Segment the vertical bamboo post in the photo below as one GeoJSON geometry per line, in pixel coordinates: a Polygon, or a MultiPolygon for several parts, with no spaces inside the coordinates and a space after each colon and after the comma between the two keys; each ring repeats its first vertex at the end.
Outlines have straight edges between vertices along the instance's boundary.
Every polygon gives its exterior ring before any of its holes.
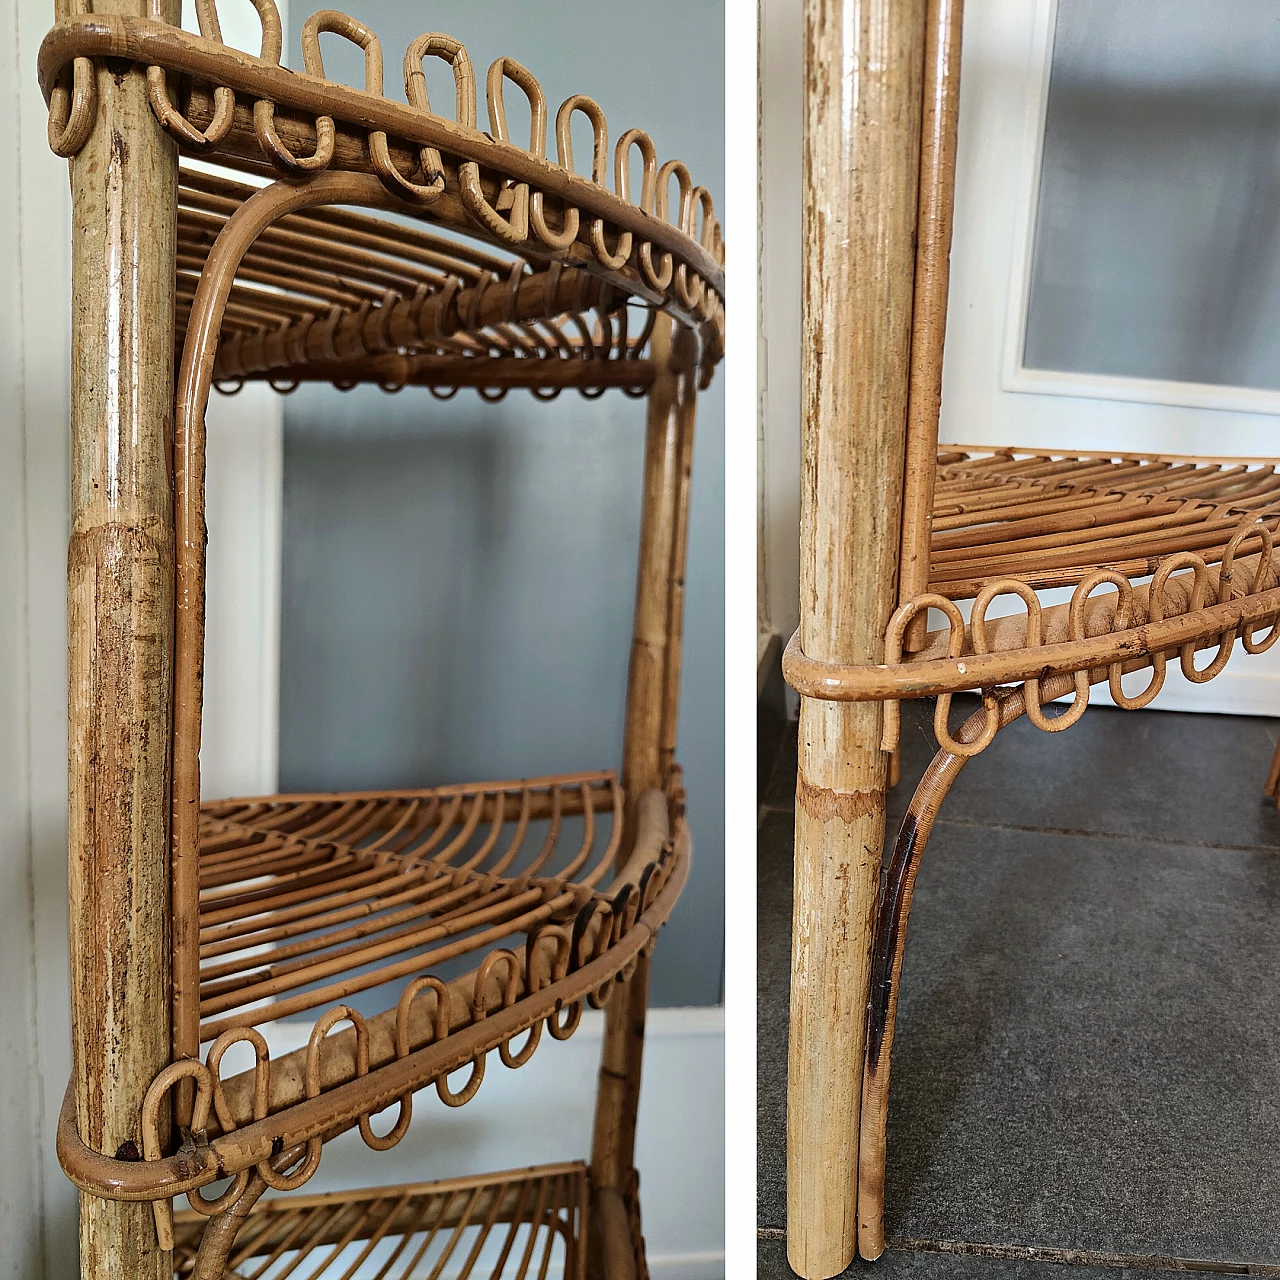
{"type": "MultiPolygon", "coordinates": [[[[953,221],[963,0],[929,0],[926,34],[918,225],[913,307],[899,604],[929,589],[931,522],[935,480],[949,281],[949,261],[953,221]]],[[[927,610],[911,621],[904,637],[904,651],[918,650],[924,642],[928,619],[927,610]]]]}
{"type": "MultiPolygon", "coordinates": [[[[801,646],[819,660],[854,663],[882,661],[883,632],[894,603],[900,537],[918,171],[925,0],[806,0],[802,359],[801,646]]],[[[802,699],[796,805],[795,882],[788,1088],[788,1252],[791,1265],[803,1278],[831,1277],[845,1268],[855,1251],[858,1119],[871,943],[884,824],[886,757],[880,749],[880,706],[802,699]]]]}
{"type": "MultiPolygon", "coordinates": [[[[72,163],[72,531],[68,556],[69,654],[69,874],[74,1088],[79,1134],[91,1149],[118,1158],[141,1158],[140,1108],[145,1090],[170,1057],[168,832],[174,569],[170,460],[173,383],[173,304],[176,233],[176,150],[151,114],[141,68],[101,62],[96,68],[97,116],[91,137],[72,163]]],[[[151,1206],[80,1197],[81,1276],[95,1280],[170,1280],[172,1255],[159,1249],[151,1206]]],[[[146,14],[145,0],[97,0],[94,11],[146,14]]],[[[167,0],[164,13],[176,24],[179,7],[167,0]]]]}
{"type": "MultiPolygon", "coordinates": [[[[621,860],[629,853],[636,798],[644,791],[662,786],[674,751],[690,476],[694,422],[694,335],[660,313],[651,340],[651,354],[658,371],[648,399],[639,561],[623,752],[623,783],[627,797],[627,834],[618,853],[621,860]]],[[[641,956],[631,977],[608,1002],[593,1135],[592,1179],[595,1186],[613,1188],[625,1195],[632,1168],[650,962],[641,956]]]]}

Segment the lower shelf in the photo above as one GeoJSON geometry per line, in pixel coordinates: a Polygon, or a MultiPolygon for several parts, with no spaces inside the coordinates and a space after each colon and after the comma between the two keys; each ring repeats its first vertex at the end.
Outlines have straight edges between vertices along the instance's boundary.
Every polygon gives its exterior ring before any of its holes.
{"type": "MultiPolygon", "coordinates": [[[[275,1280],[286,1275],[299,1280],[435,1280],[544,1280],[548,1277],[581,1280],[586,1274],[590,1187],[586,1165],[576,1161],[466,1178],[314,1195],[286,1195],[260,1201],[250,1213],[233,1247],[224,1276],[248,1280],[275,1280]]],[[[192,1274],[207,1218],[187,1212],[175,1215],[174,1271],[180,1277],[192,1274]]],[[[644,1275],[642,1244],[635,1275],[644,1275]]]]}

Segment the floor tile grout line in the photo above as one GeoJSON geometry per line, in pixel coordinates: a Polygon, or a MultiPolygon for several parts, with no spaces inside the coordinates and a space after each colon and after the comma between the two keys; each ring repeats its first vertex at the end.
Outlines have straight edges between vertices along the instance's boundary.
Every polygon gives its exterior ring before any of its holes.
{"type": "Polygon", "coordinates": [[[1280,848],[1274,845],[1259,845],[1220,843],[1179,839],[1175,837],[1161,837],[1138,834],[1043,826],[986,822],[940,817],[935,820],[935,826],[953,826],[973,829],[1071,837],[1075,838],[1109,840],[1220,852],[1235,852],[1280,854],[1280,848]]]}
{"type": "MultiPolygon", "coordinates": [[[[935,821],[935,826],[953,826],[971,829],[1063,836],[1075,838],[1110,840],[1221,852],[1267,853],[1280,854],[1280,848],[1274,845],[1217,843],[1128,833],[1058,827],[989,822],[939,816],[935,821]]],[[[768,815],[794,813],[794,807],[762,804],[758,818],[758,828],[768,815]]]]}
{"type": "MultiPolygon", "coordinates": [[[[1280,1266],[1261,1262],[1228,1262],[1161,1255],[1126,1255],[1035,1246],[1006,1246],[971,1242],[908,1238],[890,1238],[887,1242],[888,1252],[949,1254],[1017,1261],[1043,1262],[1056,1265],[1085,1266],[1155,1272],[1187,1272],[1280,1278],[1280,1266]]],[[[761,1227],[756,1230],[758,1240],[786,1240],[786,1229],[761,1227]]]]}

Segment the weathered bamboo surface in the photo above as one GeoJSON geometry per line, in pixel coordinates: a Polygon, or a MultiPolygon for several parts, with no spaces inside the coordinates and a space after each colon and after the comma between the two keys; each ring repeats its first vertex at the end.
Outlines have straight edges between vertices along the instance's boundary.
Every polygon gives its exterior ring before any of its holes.
{"type": "MultiPolygon", "coordinates": [[[[153,1077],[169,1060],[169,747],[172,668],[174,544],[169,475],[172,410],[176,150],[152,116],[141,71],[97,69],[97,120],[72,165],[72,531],[68,557],[69,695],[69,858],[73,1071],[77,1132],[90,1149],[112,1157],[139,1159],[142,1141],[138,1107],[153,1077]]],[[[81,1197],[81,1276],[98,1280],[123,1276],[169,1280],[172,1261],[157,1245],[149,1208],[81,1197]]]]}
{"type": "MultiPolygon", "coordinates": [[[[895,596],[901,527],[924,49],[925,0],[807,0],[805,23],[806,96],[803,203],[802,445],[800,636],[805,654],[825,661],[878,662],[895,596]]],[[[802,699],[796,806],[795,885],[788,1106],[788,1257],[802,1277],[831,1277],[848,1265],[855,1249],[857,1134],[869,953],[884,820],[886,757],[880,750],[880,708],[802,699]]]]}

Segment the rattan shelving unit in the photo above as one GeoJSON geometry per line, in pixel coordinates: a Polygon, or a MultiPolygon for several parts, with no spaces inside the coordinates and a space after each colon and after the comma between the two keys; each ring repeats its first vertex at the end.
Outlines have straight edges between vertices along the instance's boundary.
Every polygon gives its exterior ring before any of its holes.
{"type": "Polygon", "coordinates": [[[462,44],[438,32],[417,38],[404,56],[405,103],[384,96],[381,45],[365,25],[334,10],[316,13],[302,27],[302,74],[280,67],[283,35],[273,0],[253,0],[263,27],[259,57],[224,45],[213,0],[196,0],[201,35],[180,31],[171,0],[126,0],[109,13],[62,8],[38,60],[54,152],[70,159],[73,206],[73,528],[70,553],[70,879],[74,1067],[57,1136],[61,1165],[80,1188],[82,1276],[470,1276],[644,1276],[645,1266],[633,1153],[650,951],[687,878],[690,844],[675,745],[694,406],[723,352],[723,245],[710,194],[636,128],[612,141],[599,105],[580,94],[561,105],[553,124],[557,161],[547,159],[548,108],[534,74],[508,57],[487,72],[489,132],[478,130],[475,74],[462,44]],[[247,379],[288,390],[304,380],[499,395],[621,392],[648,400],[639,565],[621,778],[608,771],[407,791],[259,797],[200,804],[199,762],[204,634],[204,414],[212,386],[231,394],[247,379]],[[374,1153],[395,1145],[411,1125],[415,1093],[431,1085],[449,1107],[474,1098],[492,1054],[517,1069],[546,1041],[572,1035],[587,1004],[607,1010],[590,1159],[448,1182],[299,1196],[331,1138],[356,1127],[374,1153]],[[364,50],[363,91],[326,79],[319,49],[322,31],[348,38],[364,50]],[[313,1021],[305,1049],[273,1059],[259,1027],[282,1016],[313,1021]],[[453,70],[452,118],[428,103],[423,59],[440,58],[453,70]],[[529,146],[510,140],[503,96],[510,84],[529,100],[529,146]],[[594,132],[589,176],[576,173],[569,132],[576,112],[594,132]],[[255,1064],[223,1078],[230,1050],[255,1064]],[[181,154],[214,161],[217,171],[178,164],[181,154]]]}
{"type": "MultiPolygon", "coordinates": [[[[1233,653],[1261,654],[1280,640],[1280,460],[939,444],[946,328],[967,323],[963,305],[947,320],[958,136],[964,0],[806,0],[802,368],[803,485],[800,514],[801,622],[783,657],[784,677],[801,694],[788,1085],[787,1257],[805,1280],[824,1280],[884,1251],[890,1067],[913,888],[935,821],[961,769],[1022,715],[1046,733],[1068,731],[1086,711],[1093,686],[1106,681],[1114,704],[1138,710],[1158,696],[1173,662],[1192,683],[1220,675],[1233,653]],[[913,795],[882,877],[887,787],[893,784],[902,699],[932,697],[938,751],[913,795]],[[950,724],[952,697],[979,692],[983,706],[960,726],[950,724]],[[1071,705],[1051,713],[1046,704],[1067,696],[1071,705]],[[1053,588],[1070,598],[1042,599],[1053,588]]],[[[1278,750],[1264,792],[1280,793],[1278,750]]]]}

